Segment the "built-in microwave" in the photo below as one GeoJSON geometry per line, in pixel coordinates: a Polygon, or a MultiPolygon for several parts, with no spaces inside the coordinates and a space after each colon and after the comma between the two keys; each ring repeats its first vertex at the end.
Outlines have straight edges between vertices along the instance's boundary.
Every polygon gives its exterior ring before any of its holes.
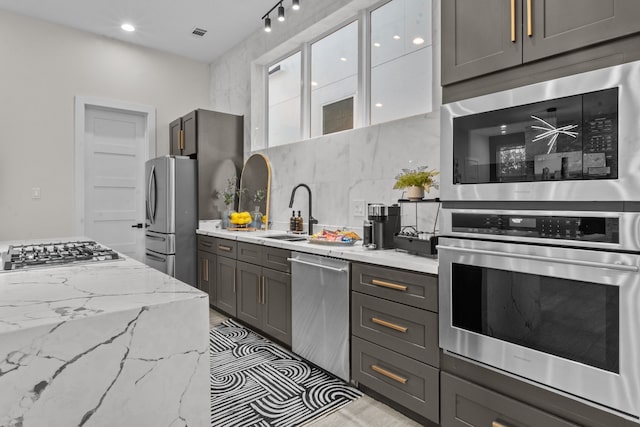
{"type": "Polygon", "coordinates": [[[640,201],[640,105],[640,61],[629,63],[443,105],[441,117],[441,181],[440,196],[443,201],[640,201]]]}

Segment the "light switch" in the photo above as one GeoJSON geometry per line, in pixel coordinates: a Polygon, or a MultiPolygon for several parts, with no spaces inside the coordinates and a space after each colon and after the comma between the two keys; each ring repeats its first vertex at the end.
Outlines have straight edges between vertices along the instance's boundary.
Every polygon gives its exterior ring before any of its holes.
{"type": "Polygon", "coordinates": [[[40,199],[41,197],[41,191],[40,187],[32,187],[31,191],[31,195],[32,199],[40,199]]]}

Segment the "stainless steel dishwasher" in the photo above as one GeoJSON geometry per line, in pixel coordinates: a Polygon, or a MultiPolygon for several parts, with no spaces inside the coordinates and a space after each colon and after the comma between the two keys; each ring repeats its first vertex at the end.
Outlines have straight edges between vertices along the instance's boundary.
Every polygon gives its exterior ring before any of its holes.
{"type": "Polygon", "coordinates": [[[292,350],[309,361],[343,379],[349,382],[349,263],[342,260],[315,255],[293,252],[291,257],[292,303],[292,350]]]}

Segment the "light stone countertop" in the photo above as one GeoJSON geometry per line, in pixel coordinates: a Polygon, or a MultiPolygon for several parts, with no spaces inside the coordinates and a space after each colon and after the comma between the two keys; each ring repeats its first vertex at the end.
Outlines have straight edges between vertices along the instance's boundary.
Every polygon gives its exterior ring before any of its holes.
{"type": "Polygon", "coordinates": [[[408,254],[391,249],[385,250],[370,250],[362,247],[362,242],[358,242],[353,246],[326,246],[305,241],[287,241],[271,239],[264,236],[285,234],[287,232],[274,230],[264,231],[231,231],[215,228],[215,222],[201,221],[197,230],[198,234],[263,245],[297,251],[361,262],[431,274],[438,274],[438,259],[408,254]]]}
{"type": "MultiPolygon", "coordinates": [[[[65,427],[73,425],[136,426],[166,426],[178,423],[204,427],[210,425],[208,295],[128,257],[123,260],[82,263],[0,272],[0,426],[34,426],[65,427]]],[[[7,251],[8,245],[27,242],[0,242],[0,252],[7,251]]],[[[78,238],[38,240],[39,242],[74,241],[78,238]]]]}

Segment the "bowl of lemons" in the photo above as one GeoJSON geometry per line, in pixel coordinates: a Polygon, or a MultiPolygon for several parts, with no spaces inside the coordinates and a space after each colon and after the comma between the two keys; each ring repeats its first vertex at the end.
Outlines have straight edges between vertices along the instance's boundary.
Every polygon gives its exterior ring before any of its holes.
{"type": "Polygon", "coordinates": [[[247,211],[242,212],[232,212],[230,216],[230,221],[235,228],[247,228],[249,224],[253,221],[251,214],[247,211]]]}

